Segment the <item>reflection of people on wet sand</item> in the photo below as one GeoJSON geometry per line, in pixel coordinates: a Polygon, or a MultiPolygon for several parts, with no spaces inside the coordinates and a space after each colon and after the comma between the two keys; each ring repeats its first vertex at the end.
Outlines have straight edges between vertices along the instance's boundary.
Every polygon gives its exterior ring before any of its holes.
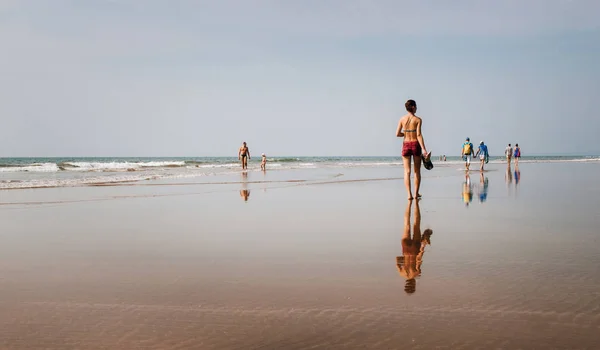
{"type": "Polygon", "coordinates": [[[416,278],[421,275],[421,269],[422,261],[426,245],[431,244],[430,237],[434,231],[427,229],[421,235],[421,214],[418,200],[414,202],[415,208],[414,224],[412,228],[412,239],[411,236],[411,213],[412,201],[409,201],[406,208],[404,219],[404,229],[401,243],[402,245],[402,256],[396,258],[396,266],[400,275],[406,279],[405,292],[412,295],[416,290],[416,278]]]}
{"type": "Polygon", "coordinates": [[[507,183],[507,185],[510,185],[512,182],[512,172],[510,164],[509,164],[507,168],[506,174],[505,175],[505,179],[507,183]]]}
{"type": "Polygon", "coordinates": [[[466,206],[468,206],[472,200],[473,196],[472,183],[471,185],[470,176],[467,172],[465,178],[465,182],[463,183],[462,190],[462,197],[464,202],[466,206]]]}
{"type": "Polygon", "coordinates": [[[516,167],[515,168],[514,175],[515,183],[515,187],[519,184],[520,178],[520,171],[518,166],[516,167]]]}
{"type": "Polygon", "coordinates": [[[247,189],[247,176],[248,176],[247,172],[242,172],[242,188],[240,191],[240,196],[245,200],[243,201],[248,201],[250,194],[250,190],[247,189]]]}
{"type": "Polygon", "coordinates": [[[243,201],[248,201],[250,194],[250,190],[244,189],[242,190],[240,190],[240,196],[245,200],[243,201]]]}
{"type": "Polygon", "coordinates": [[[484,176],[483,172],[482,174],[481,172],[480,180],[479,199],[481,203],[485,202],[487,200],[488,190],[488,178],[484,176]]]}

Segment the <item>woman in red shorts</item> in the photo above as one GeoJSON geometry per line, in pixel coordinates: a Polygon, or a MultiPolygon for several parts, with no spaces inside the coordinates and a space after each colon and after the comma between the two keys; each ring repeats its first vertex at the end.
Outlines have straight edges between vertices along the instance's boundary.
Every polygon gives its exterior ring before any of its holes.
{"type": "Polygon", "coordinates": [[[405,185],[408,192],[408,199],[412,201],[411,181],[410,177],[411,173],[411,156],[414,162],[415,182],[415,197],[420,199],[421,195],[419,191],[421,180],[421,155],[425,153],[426,157],[431,157],[427,152],[421,131],[422,119],[415,115],[417,108],[415,100],[409,100],[404,104],[408,113],[400,119],[396,133],[397,137],[404,137],[402,152],[404,167],[405,185]]]}

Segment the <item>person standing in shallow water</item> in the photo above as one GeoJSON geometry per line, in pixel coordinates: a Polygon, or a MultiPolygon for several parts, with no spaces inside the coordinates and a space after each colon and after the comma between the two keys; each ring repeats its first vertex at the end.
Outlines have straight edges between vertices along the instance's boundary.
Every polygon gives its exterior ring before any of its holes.
{"type": "Polygon", "coordinates": [[[463,159],[465,162],[465,168],[468,173],[469,170],[472,157],[474,154],[473,144],[470,142],[470,138],[468,136],[462,146],[461,155],[463,159]]]}
{"type": "Polygon", "coordinates": [[[484,170],[484,166],[486,162],[489,155],[488,154],[488,149],[486,145],[485,146],[484,141],[480,141],[480,144],[475,157],[479,157],[480,161],[480,171],[483,172],[484,170]]]}
{"type": "Polygon", "coordinates": [[[427,151],[421,131],[422,123],[422,119],[415,114],[417,110],[417,106],[415,100],[409,100],[405,103],[405,107],[408,113],[400,119],[396,133],[396,137],[404,137],[402,150],[402,154],[404,167],[404,180],[408,195],[408,199],[412,201],[413,197],[411,186],[411,158],[414,163],[415,181],[415,197],[420,199],[421,169],[421,156],[423,153],[427,159],[431,156],[427,151]]]}
{"type": "Polygon", "coordinates": [[[508,166],[510,167],[513,150],[513,149],[510,143],[509,143],[505,150],[505,154],[507,161],[508,166]]]}
{"type": "Polygon", "coordinates": [[[519,160],[521,156],[521,150],[518,144],[518,142],[515,146],[514,151],[514,162],[516,167],[518,167],[519,160]]]}
{"type": "Polygon", "coordinates": [[[249,158],[250,160],[250,154],[249,149],[247,146],[246,142],[243,142],[243,145],[239,148],[238,155],[238,159],[241,161],[243,170],[247,169],[247,162],[249,158]]]}

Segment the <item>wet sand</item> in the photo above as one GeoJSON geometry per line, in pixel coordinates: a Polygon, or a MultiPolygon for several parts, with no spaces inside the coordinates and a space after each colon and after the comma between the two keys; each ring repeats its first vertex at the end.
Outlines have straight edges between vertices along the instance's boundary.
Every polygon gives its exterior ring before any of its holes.
{"type": "MultiPolygon", "coordinates": [[[[597,349],[600,326],[600,183],[600,164],[522,164],[518,173],[497,164],[482,176],[472,171],[469,179],[457,168],[440,166],[425,174],[423,200],[419,202],[421,234],[431,228],[430,244],[403,241],[408,203],[399,168],[252,172],[209,179],[116,186],[47,189],[0,192],[0,349],[333,349],[429,349],[486,348],[597,349]]],[[[414,238],[416,208],[414,202],[410,208],[409,237],[414,238]]]]}

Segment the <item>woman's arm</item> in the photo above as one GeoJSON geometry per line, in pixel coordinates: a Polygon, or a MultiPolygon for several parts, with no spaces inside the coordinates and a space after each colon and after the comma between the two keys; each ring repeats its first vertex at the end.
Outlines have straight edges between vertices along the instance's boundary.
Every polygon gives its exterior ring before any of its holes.
{"type": "Polygon", "coordinates": [[[402,119],[401,119],[398,124],[397,130],[396,132],[396,136],[399,137],[404,137],[404,133],[402,131],[402,119]]]}
{"type": "Polygon", "coordinates": [[[424,139],[421,132],[422,123],[422,119],[418,118],[420,119],[417,122],[417,138],[420,145],[422,149],[424,154],[427,155],[427,150],[425,144],[424,139]]]}

